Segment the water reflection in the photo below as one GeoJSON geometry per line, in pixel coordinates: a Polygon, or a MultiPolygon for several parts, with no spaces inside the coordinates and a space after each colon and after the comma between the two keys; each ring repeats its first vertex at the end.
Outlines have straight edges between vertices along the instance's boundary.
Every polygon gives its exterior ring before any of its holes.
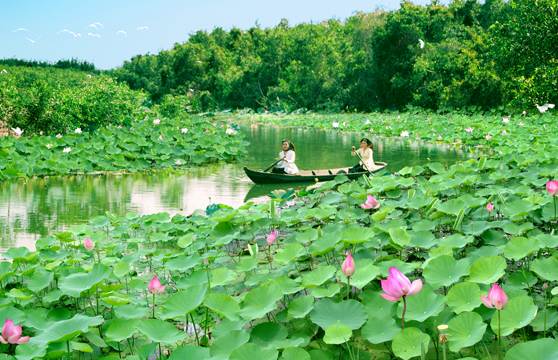
{"type": "MultiPolygon", "coordinates": [[[[255,185],[245,175],[241,167],[246,166],[255,169],[262,169],[274,162],[280,150],[281,139],[290,139],[296,146],[297,166],[302,170],[336,168],[355,165],[358,160],[350,155],[350,146],[357,145],[363,133],[345,133],[308,128],[278,128],[266,125],[248,124],[240,126],[251,142],[248,158],[240,164],[214,165],[206,167],[186,169],[178,173],[168,172],[147,172],[125,175],[83,175],[67,177],[54,177],[5,181],[0,184],[0,253],[13,246],[26,246],[32,249],[37,239],[54,231],[65,230],[68,226],[86,223],[92,217],[103,214],[107,211],[121,215],[129,211],[145,214],[160,212],[190,214],[196,209],[203,209],[211,203],[221,203],[236,207],[251,199],[262,200],[275,188],[303,190],[306,184],[289,186],[255,185]]],[[[467,153],[449,146],[424,143],[411,139],[388,139],[374,137],[366,134],[374,143],[374,160],[388,162],[387,171],[393,173],[403,167],[426,163],[428,159],[450,165],[457,161],[467,159],[467,153]]]]}

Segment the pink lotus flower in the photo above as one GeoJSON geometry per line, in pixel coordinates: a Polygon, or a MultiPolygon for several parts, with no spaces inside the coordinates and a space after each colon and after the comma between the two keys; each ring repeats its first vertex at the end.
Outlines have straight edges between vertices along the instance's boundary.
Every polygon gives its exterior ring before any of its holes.
{"type": "Polygon", "coordinates": [[[158,139],[159,140],[163,140],[163,136],[161,134],[158,139]]]}
{"type": "Polygon", "coordinates": [[[380,205],[377,201],[372,195],[368,194],[367,197],[367,199],[365,203],[360,205],[362,209],[377,209],[381,206],[380,205]]]}
{"type": "Polygon", "coordinates": [[[438,137],[438,140],[442,140],[442,136],[440,134],[438,137]]]}
{"type": "Polygon", "coordinates": [[[3,327],[0,338],[0,342],[4,344],[22,344],[26,343],[30,340],[30,336],[21,337],[22,331],[22,325],[14,326],[13,321],[8,319],[7,318],[3,327]]]}
{"type": "Polygon", "coordinates": [[[492,139],[490,134],[488,134],[485,136],[486,140],[491,140],[492,139]]]}
{"type": "MultiPolygon", "coordinates": [[[[122,129],[122,126],[120,125],[116,128],[121,129],[122,129]]],[[[131,130],[131,129],[130,128],[130,130],[131,130]]]]}
{"type": "Polygon", "coordinates": [[[390,267],[389,275],[386,280],[381,280],[381,285],[386,294],[379,294],[384,298],[389,301],[398,301],[401,297],[405,296],[409,296],[417,294],[422,288],[422,282],[419,278],[411,283],[408,278],[404,275],[395,267],[390,267]]]}
{"type": "Polygon", "coordinates": [[[494,210],[494,207],[489,201],[486,207],[486,208],[489,214],[490,213],[494,210]]]}
{"type": "Polygon", "coordinates": [[[480,296],[482,301],[486,307],[491,308],[495,308],[498,310],[503,310],[506,306],[508,301],[508,297],[506,293],[494,282],[494,286],[490,288],[487,297],[480,296]]]}
{"type": "Polygon", "coordinates": [[[160,119],[155,119],[154,121],[153,119],[153,124],[156,125],[160,124],[160,119]]]}
{"type": "Polygon", "coordinates": [[[419,138],[419,133],[416,133],[415,136],[415,138],[419,138]]]}
{"type": "Polygon", "coordinates": [[[507,124],[508,122],[509,124],[509,118],[503,118],[503,123],[507,124]]]}
{"type": "Polygon", "coordinates": [[[95,246],[91,239],[90,238],[86,238],[84,242],[84,246],[87,250],[91,251],[94,247],[95,246]]]}
{"type": "Polygon", "coordinates": [[[2,135],[7,136],[9,135],[8,132],[3,132],[5,133],[2,135]]]}
{"type": "Polygon", "coordinates": [[[345,276],[350,277],[354,274],[356,268],[355,263],[352,257],[350,252],[349,251],[346,257],[346,258],[342,264],[342,271],[345,276]]]}
{"type": "Polygon", "coordinates": [[[507,135],[508,134],[506,130],[503,130],[502,133],[502,135],[507,135]]]}
{"type": "Polygon", "coordinates": [[[524,126],[524,123],[520,122],[519,123],[518,125],[520,126],[524,126]]]}
{"type": "Polygon", "coordinates": [[[161,284],[156,275],[148,284],[148,291],[152,293],[153,294],[159,293],[159,294],[164,292],[166,286],[161,286],[161,284]]]}
{"type": "Polygon", "coordinates": [[[427,118],[427,121],[430,121],[430,118],[427,118]]]}
{"type": "Polygon", "coordinates": [[[176,165],[181,165],[182,164],[180,159],[179,158],[176,162],[176,165]]]}
{"type": "Polygon", "coordinates": [[[40,131],[40,135],[43,135],[43,131],[40,131]]]}
{"type": "Polygon", "coordinates": [[[206,133],[209,133],[209,129],[206,129],[206,133]]]}
{"type": "Polygon", "coordinates": [[[62,138],[62,135],[60,133],[55,136],[58,138],[62,138]]]}
{"type": "Polygon", "coordinates": [[[266,240],[267,243],[270,247],[275,242],[277,238],[275,230],[268,235],[268,236],[266,240]]]}
{"type": "Polygon", "coordinates": [[[558,181],[554,180],[553,180],[546,183],[546,188],[549,194],[551,195],[555,195],[558,191],[558,181]]]}
{"type": "Polygon", "coordinates": [[[466,129],[464,130],[467,132],[472,132],[473,130],[470,126],[466,129]]]}
{"type": "Polygon", "coordinates": [[[527,114],[525,110],[523,111],[523,115],[526,115],[527,114]]]}
{"type": "Polygon", "coordinates": [[[373,128],[370,128],[370,132],[373,132],[374,131],[373,128]]]}

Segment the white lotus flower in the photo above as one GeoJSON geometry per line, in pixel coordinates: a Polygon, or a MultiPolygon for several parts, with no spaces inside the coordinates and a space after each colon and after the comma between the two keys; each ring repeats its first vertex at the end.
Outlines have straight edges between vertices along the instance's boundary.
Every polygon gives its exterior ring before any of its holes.
{"type": "Polygon", "coordinates": [[[402,131],[400,135],[402,137],[409,137],[409,132],[407,131],[402,131]]]}
{"type": "Polygon", "coordinates": [[[549,108],[554,108],[555,106],[556,105],[552,104],[547,103],[541,106],[540,107],[537,103],[536,106],[541,113],[545,113],[549,108]]]}
{"type": "Polygon", "coordinates": [[[509,123],[509,118],[503,118],[503,123],[507,123],[505,124],[509,123]]]}
{"type": "Polygon", "coordinates": [[[63,150],[64,153],[69,153],[71,150],[71,148],[69,147],[65,148],[63,150]]]}
{"type": "Polygon", "coordinates": [[[332,125],[333,128],[339,128],[339,122],[333,122],[332,125]]]}
{"type": "Polygon", "coordinates": [[[53,145],[49,143],[47,143],[46,146],[49,150],[53,145]]]}
{"type": "Polygon", "coordinates": [[[183,133],[187,133],[188,132],[188,128],[182,128],[181,131],[183,133]]]}
{"type": "Polygon", "coordinates": [[[160,119],[155,119],[154,121],[153,119],[153,124],[156,125],[160,124],[160,119]]]}
{"type": "Polygon", "coordinates": [[[366,119],[365,124],[368,125],[371,123],[369,119],[366,119]]]}
{"type": "Polygon", "coordinates": [[[237,133],[237,131],[236,131],[230,127],[229,126],[226,130],[226,134],[232,135],[236,135],[237,133]]]}
{"type": "Polygon", "coordinates": [[[82,132],[81,128],[76,128],[75,131],[76,134],[81,134],[82,132]]]}
{"type": "Polygon", "coordinates": [[[21,130],[18,126],[17,128],[11,128],[13,132],[14,131],[18,136],[22,136],[21,135],[24,131],[25,130],[21,130]]]}

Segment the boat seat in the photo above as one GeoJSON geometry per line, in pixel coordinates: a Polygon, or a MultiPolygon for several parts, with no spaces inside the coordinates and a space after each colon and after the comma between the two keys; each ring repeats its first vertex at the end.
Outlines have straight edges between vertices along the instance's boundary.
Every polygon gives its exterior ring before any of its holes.
{"type": "Polygon", "coordinates": [[[314,171],[310,171],[312,172],[312,175],[316,176],[316,173],[314,171]]]}
{"type": "Polygon", "coordinates": [[[328,172],[331,176],[332,175],[334,174],[330,171],[332,170],[328,170],[328,172]]]}

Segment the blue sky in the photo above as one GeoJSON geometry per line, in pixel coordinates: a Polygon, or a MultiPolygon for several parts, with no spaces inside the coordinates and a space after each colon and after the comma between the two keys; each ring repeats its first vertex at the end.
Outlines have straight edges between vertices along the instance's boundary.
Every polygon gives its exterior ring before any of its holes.
{"type": "MultiPolygon", "coordinates": [[[[212,31],[216,26],[228,30],[233,27],[247,29],[254,26],[257,21],[262,28],[277,26],[282,18],[288,19],[291,25],[312,21],[317,22],[330,18],[345,19],[357,11],[371,12],[378,8],[387,10],[398,9],[400,2],[396,0],[320,0],[203,0],[199,1],[183,0],[111,0],[84,1],[77,0],[0,0],[0,58],[15,58],[54,62],[60,59],[76,58],[92,62],[100,69],[115,68],[135,55],[149,53],[154,54],[164,49],[170,49],[176,43],[186,42],[190,34],[200,30],[212,31]],[[101,23],[96,29],[87,25],[101,23]],[[61,30],[73,31],[75,35],[61,30]],[[145,26],[149,29],[136,29],[145,26]],[[20,28],[28,30],[13,31],[20,28]],[[100,35],[94,37],[88,33],[100,35]]],[[[415,4],[425,4],[431,2],[426,0],[414,0],[415,4]]]]}

